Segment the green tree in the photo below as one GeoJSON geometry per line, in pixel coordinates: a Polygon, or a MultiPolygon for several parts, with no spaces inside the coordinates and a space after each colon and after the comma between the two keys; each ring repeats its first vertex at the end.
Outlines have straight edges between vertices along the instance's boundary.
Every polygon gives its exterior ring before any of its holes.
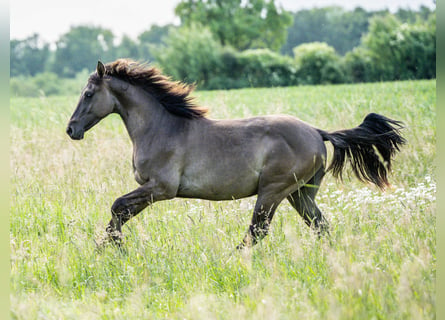
{"type": "Polygon", "coordinates": [[[294,62],[290,57],[281,55],[268,49],[256,49],[254,50],[248,50],[241,52],[239,56],[240,68],[238,72],[238,75],[245,77],[248,84],[253,87],[265,87],[284,86],[297,85],[297,69],[294,62]]]}
{"type": "Polygon", "coordinates": [[[298,71],[297,74],[302,84],[319,84],[340,83],[344,81],[344,73],[342,68],[341,61],[334,48],[325,43],[314,42],[312,43],[303,44],[294,48],[294,54],[298,71]]]}
{"type": "Polygon", "coordinates": [[[419,9],[420,10],[416,11],[400,8],[395,14],[396,17],[402,22],[413,24],[420,21],[424,22],[428,20],[433,11],[427,7],[422,5],[419,9]]]}
{"type": "Polygon", "coordinates": [[[49,57],[49,45],[41,40],[40,36],[37,34],[33,34],[33,35],[23,40],[10,40],[10,75],[13,76],[23,75],[28,76],[28,75],[33,76],[36,74],[44,71],[49,57]]]}
{"type": "Polygon", "coordinates": [[[287,39],[280,52],[291,56],[293,48],[303,43],[318,42],[325,42],[336,49],[339,54],[344,54],[360,44],[361,38],[368,30],[368,21],[371,16],[377,13],[368,12],[358,7],[352,11],[345,11],[342,7],[331,6],[333,7],[318,8],[307,10],[302,10],[293,14],[293,24],[288,29],[287,39]]]}
{"type": "Polygon", "coordinates": [[[378,17],[373,17],[370,22],[369,31],[367,35],[363,39],[363,45],[368,51],[371,57],[373,66],[372,76],[373,80],[381,81],[388,80],[394,80],[395,76],[397,72],[396,69],[400,68],[397,50],[394,40],[396,35],[394,31],[398,29],[400,25],[399,20],[394,16],[388,13],[386,16],[378,17]]]}
{"type": "Polygon", "coordinates": [[[115,46],[112,51],[112,55],[113,55],[112,59],[123,58],[130,58],[136,60],[138,60],[140,56],[139,48],[138,44],[129,37],[125,35],[124,35],[119,45],[115,46]]]}
{"type": "Polygon", "coordinates": [[[139,58],[145,61],[150,60],[155,60],[155,58],[151,51],[154,46],[158,46],[163,44],[163,40],[169,33],[170,29],[174,29],[178,28],[170,24],[164,26],[152,25],[149,30],[145,31],[138,36],[139,44],[139,58]]]}
{"type": "Polygon", "coordinates": [[[436,76],[435,67],[436,54],[435,33],[435,12],[427,22],[418,22],[414,24],[401,23],[395,16],[389,14],[382,17],[374,17],[370,22],[369,32],[363,39],[363,46],[368,52],[372,60],[373,69],[372,74],[373,80],[400,80],[411,79],[432,78],[436,76]]]}
{"type": "Polygon", "coordinates": [[[175,26],[170,24],[162,26],[159,26],[155,24],[150,27],[150,29],[145,31],[138,36],[138,38],[141,43],[160,44],[163,42],[163,38],[167,36],[171,28],[176,28],[175,26]]]}
{"type": "Polygon", "coordinates": [[[192,24],[191,26],[178,29],[171,29],[168,35],[164,40],[165,44],[152,49],[155,58],[162,68],[164,72],[178,80],[185,81],[189,83],[195,83],[205,89],[213,73],[220,68],[220,53],[222,48],[209,29],[199,25],[192,24]]]}
{"type": "Polygon", "coordinates": [[[277,7],[274,0],[192,0],[184,0],[176,7],[175,12],[180,18],[183,25],[189,26],[196,23],[208,26],[223,46],[230,45],[239,50],[245,50],[251,48],[269,48],[273,50],[279,50],[286,39],[286,29],[292,22],[292,16],[287,12],[281,8],[277,7]]]}
{"type": "Polygon", "coordinates": [[[56,49],[54,62],[52,68],[53,71],[60,76],[67,77],[74,77],[76,73],[86,68],[91,69],[96,64],[98,59],[106,61],[111,60],[113,53],[113,43],[114,37],[111,31],[100,27],[82,26],[73,27],[56,42],[57,49],[56,49]]]}
{"type": "Polygon", "coordinates": [[[345,69],[346,77],[345,81],[355,83],[369,82],[375,79],[374,70],[371,57],[369,50],[365,49],[365,48],[361,46],[355,48],[351,51],[346,54],[343,59],[343,64],[345,69]]]}

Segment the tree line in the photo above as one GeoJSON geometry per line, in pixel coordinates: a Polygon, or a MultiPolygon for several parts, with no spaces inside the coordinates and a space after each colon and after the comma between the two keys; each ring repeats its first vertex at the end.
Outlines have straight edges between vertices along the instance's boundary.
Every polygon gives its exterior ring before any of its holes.
{"type": "MultiPolygon", "coordinates": [[[[98,59],[107,62],[123,57],[152,62],[176,79],[198,84],[201,89],[225,89],[247,87],[282,86],[308,84],[342,83],[435,78],[436,34],[435,11],[423,6],[418,11],[401,9],[393,14],[387,11],[369,11],[359,8],[349,11],[339,7],[317,8],[290,13],[277,6],[274,0],[182,0],[175,9],[175,13],[180,19],[180,25],[152,26],[134,39],[124,35],[118,44],[116,37],[110,30],[97,26],[74,26],[57,40],[53,50],[37,33],[23,40],[14,39],[10,41],[10,67],[12,88],[32,76],[35,89],[59,78],[82,78],[93,68],[98,59]]],[[[45,94],[55,94],[62,89],[54,85],[43,89],[45,94]]]]}

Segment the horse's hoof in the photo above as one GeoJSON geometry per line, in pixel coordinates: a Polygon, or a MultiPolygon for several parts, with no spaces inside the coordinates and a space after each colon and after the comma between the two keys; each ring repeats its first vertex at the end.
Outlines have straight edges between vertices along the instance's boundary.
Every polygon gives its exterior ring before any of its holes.
{"type": "Polygon", "coordinates": [[[104,251],[102,250],[109,245],[113,245],[119,248],[124,244],[124,237],[122,233],[118,231],[114,231],[110,232],[106,232],[108,233],[98,241],[95,241],[96,245],[96,250],[100,252],[100,251],[104,251]]]}
{"type": "Polygon", "coordinates": [[[252,248],[255,243],[253,243],[248,237],[247,242],[245,238],[240,244],[236,246],[236,249],[239,251],[241,251],[252,248]]]}
{"type": "Polygon", "coordinates": [[[236,250],[238,250],[239,251],[244,249],[245,248],[245,244],[244,243],[240,243],[240,244],[236,246],[236,250]]]}

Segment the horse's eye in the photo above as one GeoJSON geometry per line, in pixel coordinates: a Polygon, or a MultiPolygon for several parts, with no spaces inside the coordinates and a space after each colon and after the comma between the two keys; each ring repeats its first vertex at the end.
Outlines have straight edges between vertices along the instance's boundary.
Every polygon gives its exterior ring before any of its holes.
{"type": "Polygon", "coordinates": [[[90,98],[94,95],[93,94],[92,92],[85,92],[85,97],[90,98]]]}

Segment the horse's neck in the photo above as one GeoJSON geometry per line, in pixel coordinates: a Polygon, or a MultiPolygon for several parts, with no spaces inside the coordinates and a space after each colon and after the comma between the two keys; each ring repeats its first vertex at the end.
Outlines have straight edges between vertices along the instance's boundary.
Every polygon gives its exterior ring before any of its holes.
{"type": "Polygon", "coordinates": [[[146,142],[147,138],[153,138],[176,125],[173,122],[178,118],[173,116],[152,96],[144,92],[139,92],[137,90],[127,95],[126,99],[121,102],[123,111],[119,112],[124,122],[130,137],[134,145],[142,141],[146,142]]]}

